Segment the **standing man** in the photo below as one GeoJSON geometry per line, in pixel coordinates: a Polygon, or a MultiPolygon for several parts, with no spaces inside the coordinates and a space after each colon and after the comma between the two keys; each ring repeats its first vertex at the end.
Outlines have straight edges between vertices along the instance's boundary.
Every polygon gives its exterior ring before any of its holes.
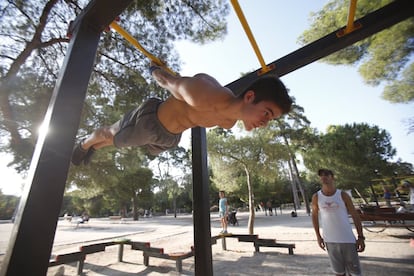
{"type": "Polygon", "coordinates": [[[220,233],[223,234],[227,234],[227,228],[228,224],[227,220],[228,212],[228,204],[226,196],[225,198],[225,193],[224,191],[220,191],[219,194],[220,199],[219,200],[219,214],[221,222],[222,230],[220,233]]]}
{"type": "Polygon", "coordinates": [[[336,188],[334,182],[334,175],[332,171],[327,169],[320,169],[318,172],[322,186],[322,188],[312,196],[312,220],[317,239],[318,244],[323,250],[327,249],[332,269],[337,276],[354,275],[361,275],[361,269],[358,252],[363,252],[365,248],[364,238],[360,218],[353,205],[351,198],[347,193],[336,188]],[[358,236],[356,240],[351,225],[349,221],[348,214],[352,217],[358,236]],[[324,233],[321,237],[319,223],[320,221],[324,233]]]}

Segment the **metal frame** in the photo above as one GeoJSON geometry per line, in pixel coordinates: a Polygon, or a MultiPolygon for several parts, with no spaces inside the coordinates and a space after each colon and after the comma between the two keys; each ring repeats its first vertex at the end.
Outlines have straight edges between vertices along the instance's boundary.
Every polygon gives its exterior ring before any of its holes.
{"type": "MultiPolygon", "coordinates": [[[[8,248],[1,267],[0,275],[46,275],[59,213],[61,207],[71,154],[90,77],[101,32],[130,4],[133,0],[92,0],[82,13],[72,24],[72,38],[45,119],[49,126],[51,133],[44,137],[40,137],[36,146],[29,173],[28,183],[21,200],[8,248]]],[[[402,21],[414,15],[410,0],[396,0],[390,4],[356,21],[362,27],[338,38],[336,31],[318,40],[271,63],[268,67],[273,68],[269,73],[282,76],[402,21]]],[[[205,128],[194,128],[192,131],[193,161],[194,213],[195,275],[213,275],[211,249],[207,156],[205,128]]],[[[258,77],[260,69],[226,85],[236,94],[241,93],[246,86],[258,77]]]]}
{"type": "MultiPolygon", "coordinates": [[[[408,0],[397,0],[355,21],[355,25],[360,23],[361,27],[345,35],[338,37],[337,33],[345,29],[343,28],[335,31],[267,65],[273,69],[265,73],[268,74],[276,74],[280,77],[340,50],[385,29],[390,27],[404,20],[414,16],[414,10],[412,7],[412,1],[408,0]]],[[[231,89],[237,95],[243,92],[243,88],[245,88],[261,74],[261,69],[257,70],[225,86],[231,89]]]]}
{"type": "Polygon", "coordinates": [[[96,53],[101,32],[130,4],[133,0],[99,0],[90,2],[81,15],[73,22],[71,31],[72,35],[68,50],[46,114],[44,123],[49,126],[49,134],[39,138],[34,153],[25,190],[21,198],[16,218],[7,250],[0,271],[0,275],[46,275],[47,271],[59,214],[61,208],[70,160],[75,138],[79,124],[88,84],[95,60],[96,53]]]}

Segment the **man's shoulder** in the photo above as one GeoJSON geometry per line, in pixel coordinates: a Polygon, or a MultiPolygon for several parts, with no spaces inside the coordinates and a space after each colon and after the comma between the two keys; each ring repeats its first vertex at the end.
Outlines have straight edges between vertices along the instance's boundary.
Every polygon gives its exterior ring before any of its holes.
{"type": "Polygon", "coordinates": [[[312,198],[313,200],[317,200],[318,199],[318,195],[320,191],[319,189],[318,191],[314,192],[312,196],[312,198]]]}

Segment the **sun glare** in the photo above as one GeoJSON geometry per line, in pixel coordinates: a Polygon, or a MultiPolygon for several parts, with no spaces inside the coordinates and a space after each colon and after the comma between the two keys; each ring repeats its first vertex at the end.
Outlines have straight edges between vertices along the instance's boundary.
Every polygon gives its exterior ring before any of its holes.
{"type": "Polygon", "coordinates": [[[38,130],[39,136],[43,136],[42,137],[47,135],[49,131],[49,129],[48,124],[44,122],[42,122],[42,123],[38,128],[38,130]]]}

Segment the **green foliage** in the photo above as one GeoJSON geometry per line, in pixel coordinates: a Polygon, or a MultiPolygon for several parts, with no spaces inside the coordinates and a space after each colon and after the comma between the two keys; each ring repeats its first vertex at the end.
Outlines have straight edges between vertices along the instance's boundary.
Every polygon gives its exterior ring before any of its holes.
{"type": "Polygon", "coordinates": [[[228,193],[237,193],[244,202],[248,201],[249,190],[246,184],[250,175],[252,192],[257,196],[256,191],[258,190],[260,195],[263,186],[267,186],[275,192],[280,179],[284,179],[284,174],[282,168],[288,157],[285,146],[278,140],[274,130],[270,127],[252,131],[249,135],[238,137],[234,136],[231,132],[226,132],[219,128],[214,129],[208,132],[207,136],[209,157],[213,173],[212,181],[218,190],[224,190],[228,193]]]}
{"type": "MultiPolygon", "coordinates": [[[[396,103],[408,103],[414,101],[414,63],[413,63],[403,71],[403,76],[401,81],[395,81],[385,87],[383,95],[382,94],[383,98],[391,102],[396,103]]],[[[414,122],[408,125],[414,126],[414,122]]],[[[414,133],[414,130],[409,131],[414,133]]]]}
{"type": "MultiPolygon", "coordinates": [[[[384,89],[383,98],[392,102],[396,102],[405,103],[412,102],[414,93],[412,88],[413,64],[412,56],[413,54],[414,24],[414,19],[410,18],[391,27],[343,49],[321,60],[331,64],[346,64],[359,65],[359,72],[367,84],[376,86],[382,83],[386,83],[386,88],[384,89]]],[[[311,14],[311,27],[303,32],[298,41],[303,44],[307,44],[324,36],[346,25],[348,12],[349,1],[341,0],[330,0],[321,11],[311,14]]],[[[359,0],[357,4],[355,20],[390,3],[391,0],[372,1],[368,0],[359,0]]]]}
{"type": "MultiPolygon", "coordinates": [[[[153,174],[151,170],[147,168],[136,168],[134,172],[126,173],[121,177],[119,179],[117,183],[113,183],[112,191],[118,196],[121,201],[130,201],[134,197],[138,196],[140,193],[145,192],[151,191],[152,185],[153,183],[152,178],[153,174]]],[[[147,197],[149,193],[145,193],[147,197]]]]}
{"type": "MultiPolygon", "coordinates": [[[[13,154],[15,158],[12,164],[19,171],[27,170],[37,136],[36,130],[43,117],[63,60],[69,40],[66,35],[69,23],[79,14],[89,1],[85,0],[75,1],[1,1],[0,8],[2,19],[0,23],[1,32],[0,59],[0,111],[4,119],[0,124],[0,131],[3,137],[0,151],[13,154]]],[[[123,113],[139,104],[150,96],[166,97],[167,93],[149,80],[148,68],[149,60],[116,32],[107,32],[102,34],[95,65],[91,78],[79,132],[81,137],[98,126],[111,124],[120,118],[123,113]]],[[[135,1],[121,16],[120,24],[148,50],[156,56],[167,62],[170,67],[179,71],[179,61],[173,45],[175,40],[187,39],[202,43],[223,37],[226,33],[226,18],[229,8],[228,4],[221,0],[197,1],[135,1]]]]}
{"type": "Polygon", "coordinates": [[[12,218],[15,213],[18,206],[19,200],[16,196],[4,195],[0,189],[0,220],[7,220],[12,219],[12,218]]]}
{"type": "Polygon", "coordinates": [[[364,189],[374,175],[374,170],[385,170],[388,166],[388,162],[395,154],[395,149],[391,147],[390,136],[385,130],[380,129],[376,126],[372,126],[365,124],[347,124],[343,126],[330,126],[326,134],[321,134],[316,142],[303,153],[305,165],[308,169],[315,173],[320,168],[328,168],[334,170],[338,186],[351,189],[355,187],[364,189]]]}

